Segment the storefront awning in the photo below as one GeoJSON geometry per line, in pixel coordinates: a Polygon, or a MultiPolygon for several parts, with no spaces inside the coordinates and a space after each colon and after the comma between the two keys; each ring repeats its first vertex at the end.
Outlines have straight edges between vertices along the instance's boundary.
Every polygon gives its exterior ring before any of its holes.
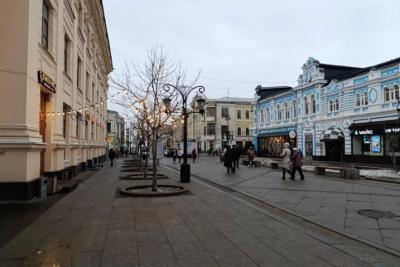
{"type": "Polygon", "coordinates": [[[341,129],[335,126],[332,126],[324,131],[322,136],[321,137],[321,141],[339,140],[343,140],[344,139],[344,135],[341,129]]]}

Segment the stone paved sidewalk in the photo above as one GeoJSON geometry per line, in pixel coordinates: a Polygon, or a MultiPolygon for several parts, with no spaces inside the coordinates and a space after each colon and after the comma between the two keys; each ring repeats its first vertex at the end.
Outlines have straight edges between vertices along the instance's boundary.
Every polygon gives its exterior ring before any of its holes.
{"type": "MultiPolygon", "coordinates": [[[[286,213],[232,193],[223,191],[193,179],[191,183],[186,185],[192,193],[181,196],[158,198],[125,198],[116,193],[117,188],[146,182],[119,180],[121,160],[116,167],[101,170],[47,211],[16,237],[0,249],[0,266],[244,266],[400,266],[400,258],[394,256],[299,219],[286,213]]],[[[165,183],[176,183],[178,176],[175,171],[162,170],[173,179],[161,181],[165,183]]]]}
{"type": "MultiPolygon", "coordinates": [[[[306,180],[301,182],[298,178],[295,182],[288,179],[283,181],[281,171],[264,167],[256,168],[241,166],[235,175],[225,175],[226,169],[219,163],[219,159],[202,156],[192,167],[192,173],[199,176],[228,187],[251,195],[263,201],[290,211],[316,222],[342,232],[350,234],[400,252],[400,217],[389,218],[374,219],[359,215],[357,211],[365,209],[373,209],[392,212],[398,216],[400,216],[400,185],[362,180],[345,180],[333,175],[317,176],[309,172],[305,172],[306,180]]],[[[172,164],[172,160],[163,158],[162,163],[178,169],[178,164],[172,164]]]]}

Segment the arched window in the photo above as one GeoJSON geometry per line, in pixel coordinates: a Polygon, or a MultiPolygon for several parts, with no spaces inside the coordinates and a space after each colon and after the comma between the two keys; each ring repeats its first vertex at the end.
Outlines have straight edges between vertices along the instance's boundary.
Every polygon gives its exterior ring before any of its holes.
{"type": "Polygon", "coordinates": [[[277,114],[277,120],[279,120],[277,121],[282,120],[281,108],[282,107],[278,104],[276,108],[277,114]]]}
{"type": "Polygon", "coordinates": [[[333,101],[331,100],[329,100],[329,112],[332,112],[333,110],[333,101]]]}
{"type": "Polygon", "coordinates": [[[285,119],[288,120],[290,116],[290,111],[288,107],[288,103],[285,103],[284,105],[284,109],[285,119]]]}
{"type": "Polygon", "coordinates": [[[389,102],[390,100],[390,91],[388,87],[385,87],[384,90],[384,96],[385,102],[389,102]]]}
{"type": "Polygon", "coordinates": [[[311,98],[311,110],[314,115],[316,112],[316,100],[315,95],[312,95],[311,98]]]}
{"type": "Polygon", "coordinates": [[[241,129],[239,126],[237,129],[237,136],[241,136],[241,129]]]}
{"type": "Polygon", "coordinates": [[[397,84],[393,86],[393,88],[395,96],[395,100],[398,100],[400,95],[400,90],[398,85],[397,84]]]}
{"type": "Polygon", "coordinates": [[[297,117],[297,105],[296,100],[293,100],[292,103],[292,117],[295,118],[297,117]]]}
{"type": "Polygon", "coordinates": [[[304,115],[308,115],[309,113],[309,102],[307,97],[304,97],[304,115]]]}
{"type": "Polygon", "coordinates": [[[263,108],[261,111],[261,123],[264,124],[265,122],[265,111],[263,108]]]}
{"type": "Polygon", "coordinates": [[[246,130],[246,136],[249,136],[250,135],[249,128],[250,127],[246,127],[245,132],[246,130]]]}
{"type": "Polygon", "coordinates": [[[270,115],[269,108],[266,108],[265,117],[266,115],[266,122],[269,122],[270,120],[270,115]]]}

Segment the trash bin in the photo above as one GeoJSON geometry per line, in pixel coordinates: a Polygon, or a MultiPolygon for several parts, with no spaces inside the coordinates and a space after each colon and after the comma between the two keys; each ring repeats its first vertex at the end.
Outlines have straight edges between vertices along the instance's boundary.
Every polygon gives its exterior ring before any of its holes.
{"type": "Polygon", "coordinates": [[[52,178],[47,178],[47,193],[48,195],[52,195],[56,193],[57,191],[57,177],[50,177],[52,178]]]}

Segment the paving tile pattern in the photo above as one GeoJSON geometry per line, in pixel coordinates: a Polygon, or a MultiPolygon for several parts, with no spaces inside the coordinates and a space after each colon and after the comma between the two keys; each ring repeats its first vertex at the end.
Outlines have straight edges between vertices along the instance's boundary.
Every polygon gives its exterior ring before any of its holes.
{"type": "MultiPolygon", "coordinates": [[[[250,168],[242,165],[234,175],[226,175],[226,171],[217,158],[203,157],[192,165],[192,173],[217,183],[254,196],[261,200],[294,212],[316,222],[343,232],[359,237],[363,239],[400,252],[400,185],[362,180],[355,181],[342,179],[336,175],[317,176],[306,171],[306,180],[302,181],[298,179],[294,182],[288,179],[282,180],[282,174],[280,170],[272,170],[266,167],[256,168],[250,168]],[[360,215],[356,212],[363,209],[373,209],[392,212],[399,216],[392,219],[373,219],[360,215]]],[[[179,164],[173,164],[171,159],[163,159],[163,164],[176,168],[179,164]]]]}
{"type": "MultiPolygon", "coordinates": [[[[134,184],[143,184],[147,181],[126,181],[118,179],[120,160],[116,167],[101,170],[53,206],[17,236],[0,249],[0,266],[242,266],[400,266],[399,258],[317,226],[290,216],[280,211],[272,212],[262,205],[238,196],[231,192],[225,192],[195,180],[187,186],[192,194],[172,197],[150,198],[125,198],[116,193],[116,189],[134,184]]],[[[162,170],[173,178],[162,183],[175,183],[178,176],[176,172],[168,170],[162,170]]]]}

